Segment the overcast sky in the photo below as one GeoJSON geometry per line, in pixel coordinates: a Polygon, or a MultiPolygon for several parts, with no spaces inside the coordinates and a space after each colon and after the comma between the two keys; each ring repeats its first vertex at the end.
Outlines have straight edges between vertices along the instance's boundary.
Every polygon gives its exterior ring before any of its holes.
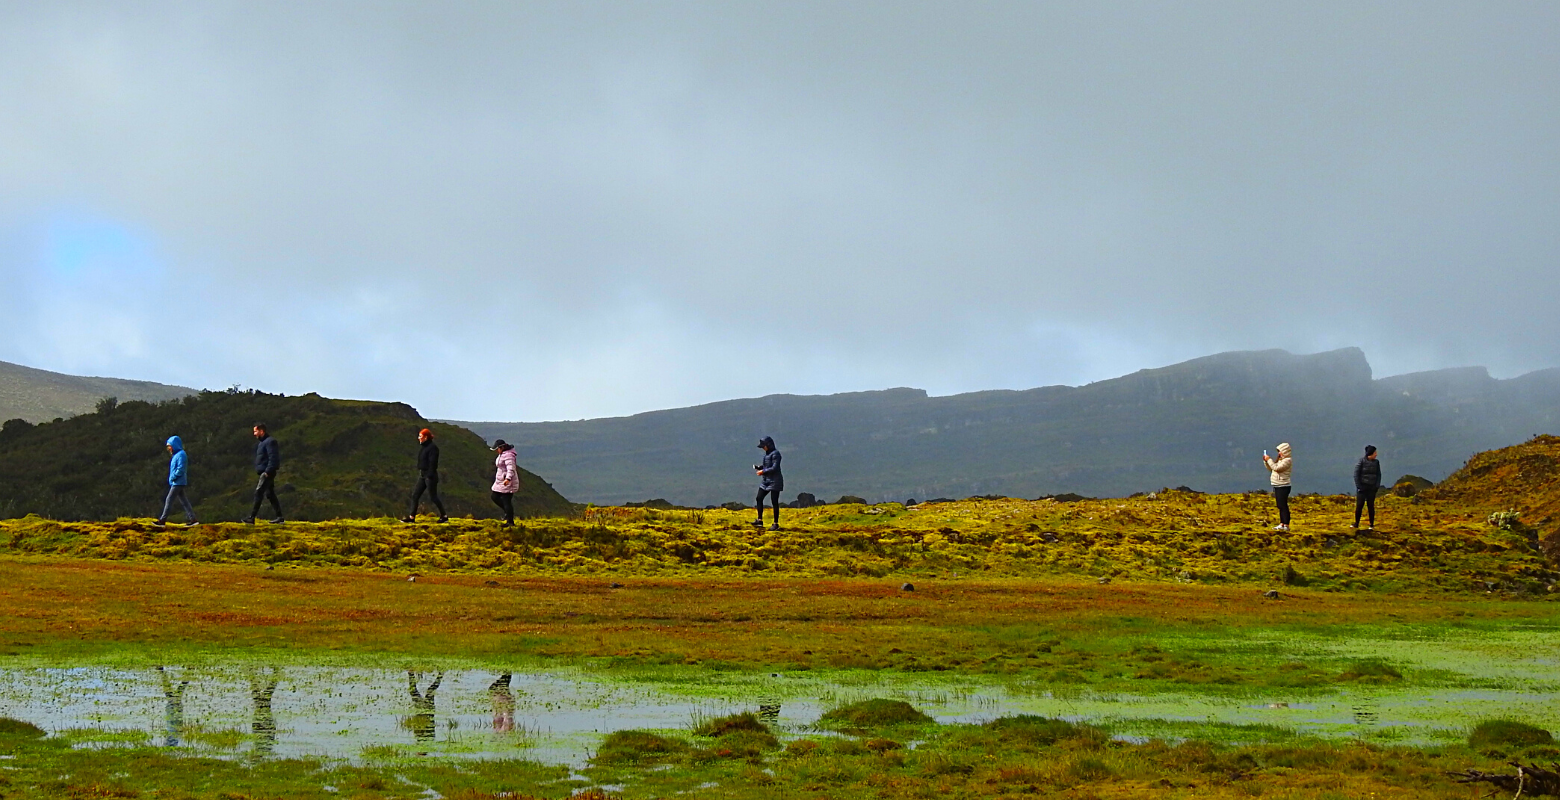
{"type": "Polygon", "coordinates": [[[1481,363],[1503,378],[1560,362],[1560,3],[780,2],[199,3],[0,3],[0,359],[70,373],[409,402],[430,417],[505,420],[578,419],[780,392],[819,393],[914,385],[935,393],[1087,382],[1228,349],[1364,347],[1378,375],[1481,363]]]}

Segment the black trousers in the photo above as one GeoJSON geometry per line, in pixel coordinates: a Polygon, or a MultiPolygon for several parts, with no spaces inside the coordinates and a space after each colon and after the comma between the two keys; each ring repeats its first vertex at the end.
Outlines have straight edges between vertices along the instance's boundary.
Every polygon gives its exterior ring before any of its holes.
{"type": "Polygon", "coordinates": [[[263,500],[268,500],[274,511],[277,518],[282,517],[282,510],[274,488],[275,475],[263,473],[259,477],[255,491],[253,505],[250,518],[257,517],[263,500]]]}
{"type": "Polygon", "coordinates": [[[425,489],[431,501],[438,510],[441,517],[447,517],[446,511],[438,494],[438,474],[420,475],[412,494],[410,516],[416,516],[425,489]]]}
{"type": "Polygon", "coordinates": [[[1273,486],[1273,491],[1280,518],[1280,524],[1287,526],[1290,522],[1289,498],[1293,486],[1273,486]]]}
{"type": "Polygon", "coordinates": [[[513,524],[515,515],[513,501],[514,493],[491,491],[491,497],[494,503],[504,512],[507,524],[513,524]]]}
{"type": "Polygon", "coordinates": [[[1375,500],[1380,487],[1371,487],[1357,490],[1355,517],[1354,521],[1357,528],[1360,521],[1362,510],[1368,508],[1369,527],[1374,528],[1375,508],[1375,500]]]}
{"type": "Polygon", "coordinates": [[[757,516],[761,520],[763,516],[764,506],[766,495],[770,498],[771,505],[773,510],[774,523],[778,525],[780,506],[779,497],[780,493],[780,489],[760,489],[757,494],[756,503],[757,516]]]}

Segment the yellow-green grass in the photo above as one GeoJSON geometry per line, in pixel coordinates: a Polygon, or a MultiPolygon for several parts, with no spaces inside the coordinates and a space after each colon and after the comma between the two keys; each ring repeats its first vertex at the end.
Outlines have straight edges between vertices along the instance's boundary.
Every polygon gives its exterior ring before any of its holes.
{"type": "Polygon", "coordinates": [[[739,576],[932,578],[1085,576],[1115,580],[1305,586],[1321,589],[1544,593],[1556,577],[1528,530],[1500,530],[1476,507],[1382,498],[1378,531],[1352,531],[1352,497],[1296,497],[1291,532],[1272,531],[1271,499],[1262,494],[1216,495],[1168,492],[1145,498],[1077,502],[1001,500],[930,504],[908,509],[898,504],[833,506],[785,512],[782,531],[754,530],[747,512],[590,508],[581,517],[526,520],[512,530],[482,519],[407,525],[384,519],[246,526],[233,523],[157,530],[145,519],[106,523],[61,523],[34,517],[0,522],[0,553],[56,555],[138,562],[169,561],[350,567],[403,573],[458,572],[535,576],[550,575],[729,577],[739,576]]]}

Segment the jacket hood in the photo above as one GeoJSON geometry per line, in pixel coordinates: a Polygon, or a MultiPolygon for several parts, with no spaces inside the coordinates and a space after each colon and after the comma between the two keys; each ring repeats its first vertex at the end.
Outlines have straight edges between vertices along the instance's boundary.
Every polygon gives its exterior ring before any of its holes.
{"type": "Polygon", "coordinates": [[[759,444],[767,450],[772,450],[776,448],[772,437],[766,436],[760,440],[759,444]]]}
{"type": "Polygon", "coordinates": [[[1287,443],[1282,443],[1277,446],[1277,452],[1283,456],[1289,456],[1291,453],[1291,446],[1287,443]]]}
{"type": "Polygon", "coordinates": [[[167,446],[171,447],[175,453],[183,450],[182,441],[179,436],[175,435],[168,438],[166,442],[167,446]]]}

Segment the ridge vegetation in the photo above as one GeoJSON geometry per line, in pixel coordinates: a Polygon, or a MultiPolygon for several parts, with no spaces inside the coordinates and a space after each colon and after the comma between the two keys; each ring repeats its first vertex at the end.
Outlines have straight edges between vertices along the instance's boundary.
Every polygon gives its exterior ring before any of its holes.
{"type": "MultiPolygon", "coordinates": [[[[13,419],[0,428],[0,518],[35,514],[59,520],[109,520],[158,514],[166,491],[168,455],[163,444],[170,435],[180,435],[190,455],[190,493],[199,517],[207,521],[236,520],[248,514],[255,484],[253,424],[264,421],[281,445],[283,463],[276,486],[288,519],[309,520],[404,515],[416,475],[417,431],[430,426],[441,448],[441,492],[451,515],[493,516],[494,507],[489,498],[494,456],[479,437],[464,428],[427,421],[406,404],[326,399],[314,394],[295,397],[235,391],[205,392],[159,403],[102,401],[95,412],[39,425],[13,419]]],[[[567,515],[574,507],[537,475],[523,470],[515,508],[524,515],[567,515]]]]}

